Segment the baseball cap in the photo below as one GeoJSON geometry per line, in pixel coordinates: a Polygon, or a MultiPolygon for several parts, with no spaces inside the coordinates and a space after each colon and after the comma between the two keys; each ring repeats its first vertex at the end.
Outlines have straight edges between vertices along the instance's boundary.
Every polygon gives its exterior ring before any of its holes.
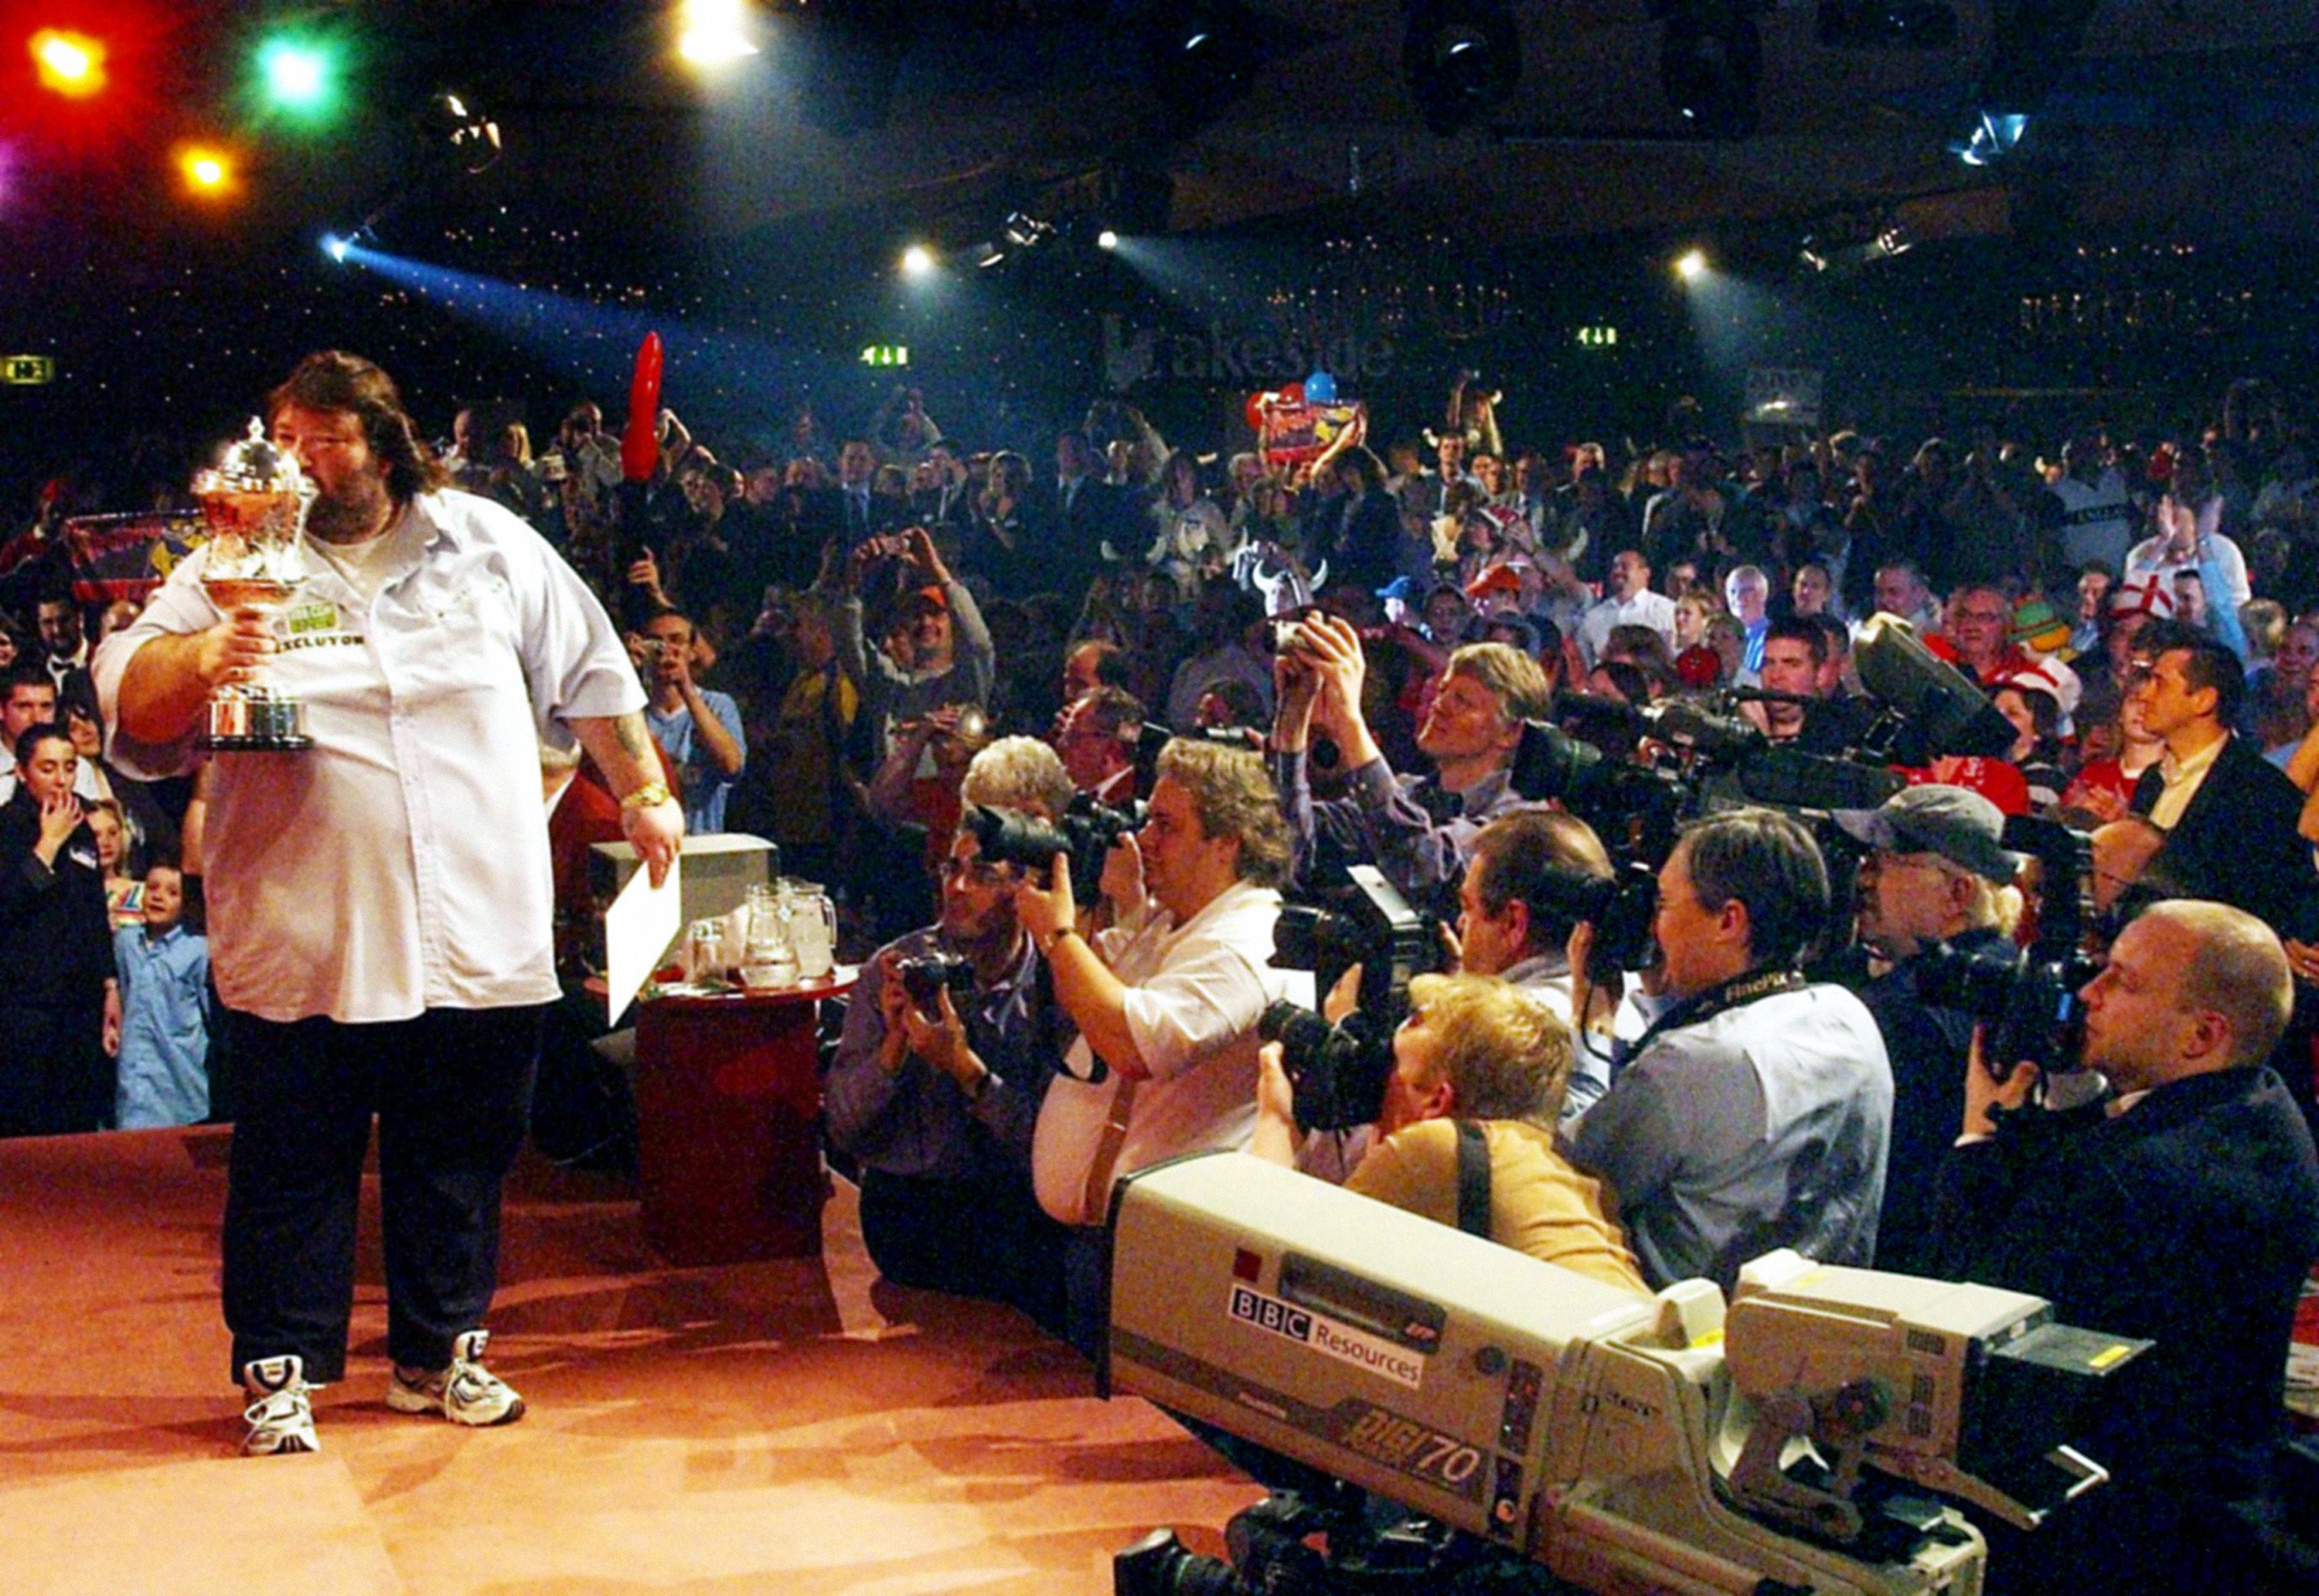
{"type": "Polygon", "coordinates": [[[1959,786],[1928,784],[1907,788],[1873,810],[1837,810],[1831,816],[1845,833],[1874,848],[1892,852],[1935,852],[1953,864],[1999,884],[2010,882],[2023,866],[2023,857],[2002,847],[2004,813],[1989,798],[1959,786]]]}
{"type": "Polygon", "coordinates": [[[906,613],[916,614],[927,609],[947,611],[949,608],[946,593],[940,585],[928,584],[906,596],[901,606],[906,613]]]}
{"type": "Polygon", "coordinates": [[[1508,564],[1495,564],[1483,572],[1466,586],[1466,591],[1469,597],[1479,599],[1497,591],[1519,593],[1521,585],[1520,574],[1508,564]]]}
{"type": "Polygon", "coordinates": [[[1415,603],[1422,600],[1430,591],[1429,586],[1406,574],[1395,576],[1386,586],[1375,590],[1376,596],[1387,600],[1398,600],[1405,603],[1415,603]]]}

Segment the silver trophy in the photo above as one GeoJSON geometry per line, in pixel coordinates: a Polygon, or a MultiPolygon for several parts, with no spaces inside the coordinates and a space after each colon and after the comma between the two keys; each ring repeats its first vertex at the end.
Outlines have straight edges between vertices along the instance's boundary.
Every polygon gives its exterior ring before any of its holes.
{"type": "MultiPolygon", "coordinates": [[[[293,455],[270,443],[259,420],[252,419],[247,437],[229,446],[217,465],[197,473],[191,489],[201,506],[210,532],[203,554],[203,587],[221,613],[256,609],[271,619],[281,615],[307,573],[302,536],[306,511],[316,491],[293,455]]],[[[311,747],[302,702],[264,681],[262,669],[252,667],[214,690],[207,702],[205,730],[199,745],[212,752],[293,752],[311,747]]]]}

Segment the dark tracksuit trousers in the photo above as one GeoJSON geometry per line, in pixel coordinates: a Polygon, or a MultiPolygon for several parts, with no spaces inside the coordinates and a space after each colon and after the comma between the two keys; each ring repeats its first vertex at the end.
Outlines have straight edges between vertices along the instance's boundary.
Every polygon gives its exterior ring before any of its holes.
{"type": "Polygon", "coordinates": [[[482,1010],[432,1009],[409,1021],[350,1025],[319,1016],[284,1024],[229,1009],[224,1023],[239,1077],[223,1240],[223,1306],[233,1340],[233,1378],[253,1359],[295,1353],[308,1380],[320,1384],[343,1377],[354,1291],[356,1219],[373,1114],[377,1120],[390,1357],[406,1367],[437,1369],[448,1364],[453,1338],[482,1325],[496,1285],[501,1182],[522,1143],[546,1011],[544,1005],[482,1010]]]}

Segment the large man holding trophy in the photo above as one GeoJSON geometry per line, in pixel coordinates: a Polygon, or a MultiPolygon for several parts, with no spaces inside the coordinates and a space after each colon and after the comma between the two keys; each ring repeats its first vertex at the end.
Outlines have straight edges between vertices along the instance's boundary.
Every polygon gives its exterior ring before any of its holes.
{"type": "Polygon", "coordinates": [[[223,1294],[235,1374],[249,1394],[249,1454],[315,1450],[309,1389],[344,1374],[360,1178],[374,1112],[378,1119],[393,1409],[486,1425],[519,1418],[522,1400],[483,1366],[483,1320],[495,1284],[501,1181],[521,1142],[545,1007],[555,1000],[550,870],[536,748],[577,735],[621,799],[623,831],[661,879],[683,834],[642,720],[645,696],[612,623],[576,576],[529,527],[488,500],[445,488],[385,373],[362,358],[329,351],[309,356],[269,398],[268,428],[196,484],[212,534],[94,663],[115,762],[140,777],[176,774],[212,750],[204,851],[213,966],[239,1084],[223,1242],[223,1294]]]}

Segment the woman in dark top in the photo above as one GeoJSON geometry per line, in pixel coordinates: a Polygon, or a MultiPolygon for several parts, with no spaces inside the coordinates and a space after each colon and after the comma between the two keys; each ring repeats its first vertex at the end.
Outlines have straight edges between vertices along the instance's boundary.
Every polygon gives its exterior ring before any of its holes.
{"type": "Polygon", "coordinates": [[[103,872],[93,833],[73,792],[77,757],[68,735],[53,726],[30,728],[17,743],[17,789],[0,811],[0,966],[9,976],[0,993],[0,1134],[60,1134],[99,1129],[111,1119],[114,1093],[112,1057],[118,1047],[121,1017],[103,872]]]}

